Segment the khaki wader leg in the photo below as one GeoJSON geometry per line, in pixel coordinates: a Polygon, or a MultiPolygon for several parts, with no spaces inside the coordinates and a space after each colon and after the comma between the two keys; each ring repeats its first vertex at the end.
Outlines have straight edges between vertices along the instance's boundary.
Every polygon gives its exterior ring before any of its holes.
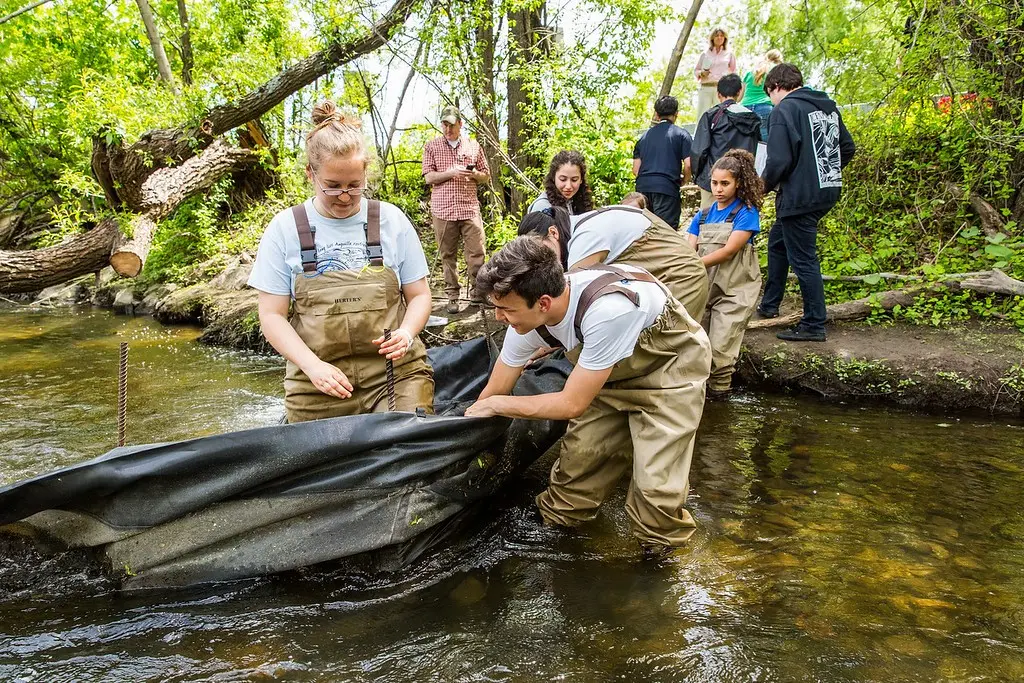
{"type": "Polygon", "coordinates": [[[594,518],[600,506],[630,467],[633,445],[630,437],[628,415],[620,411],[620,405],[606,401],[601,392],[581,416],[571,421],[561,444],[558,457],[551,470],[549,488],[536,497],[536,501],[542,516],[546,522],[566,526],[574,526],[594,518]]]}

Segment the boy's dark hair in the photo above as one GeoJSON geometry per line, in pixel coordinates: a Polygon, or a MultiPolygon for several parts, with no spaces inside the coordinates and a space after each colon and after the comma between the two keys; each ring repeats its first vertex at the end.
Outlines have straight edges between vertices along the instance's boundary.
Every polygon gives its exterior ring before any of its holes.
{"type": "Polygon", "coordinates": [[[543,294],[554,297],[563,294],[566,285],[564,270],[552,250],[534,236],[520,236],[507,243],[482,266],[477,277],[477,289],[481,296],[494,295],[501,298],[513,293],[521,296],[529,307],[533,307],[543,294]]]}
{"type": "Polygon", "coordinates": [[[772,68],[765,77],[763,88],[766,94],[769,94],[776,89],[780,89],[788,91],[796,90],[804,85],[802,74],[796,66],[788,63],[782,63],[772,68]]]}
{"type": "Polygon", "coordinates": [[[543,238],[547,237],[549,228],[553,226],[558,232],[558,236],[562,265],[564,269],[568,270],[568,244],[571,237],[571,225],[568,211],[561,207],[552,206],[538,211],[529,213],[524,216],[518,229],[518,236],[524,236],[531,235],[543,238]]]}
{"type": "Polygon", "coordinates": [[[660,97],[655,103],[654,108],[656,114],[661,118],[666,118],[677,114],[678,110],[678,102],[676,98],[669,95],[660,97]]]}
{"type": "Polygon", "coordinates": [[[743,87],[742,79],[736,74],[728,74],[720,79],[717,85],[717,90],[718,94],[724,97],[734,99],[738,97],[743,87]]]}

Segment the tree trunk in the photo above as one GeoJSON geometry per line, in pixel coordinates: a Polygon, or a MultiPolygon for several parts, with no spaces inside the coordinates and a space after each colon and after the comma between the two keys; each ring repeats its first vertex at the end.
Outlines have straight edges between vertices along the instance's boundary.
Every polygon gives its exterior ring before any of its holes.
{"type": "Polygon", "coordinates": [[[0,25],[1,25],[39,6],[54,1],[52,0],[37,0],[7,15],[0,18],[0,25]]]}
{"type": "Polygon", "coordinates": [[[187,86],[191,86],[193,82],[194,58],[191,41],[191,27],[186,5],[184,0],[177,0],[177,5],[179,20],[182,30],[180,37],[182,66],[182,81],[187,86]]]}
{"type": "Polygon", "coordinates": [[[34,292],[50,286],[62,283],[79,276],[100,270],[108,264],[112,249],[123,238],[114,219],[105,219],[91,230],[54,247],[28,251],[0,251],[0,292],[9,293],[34,292]]]}
{"type": "Polygon", "coordinates": [[[170,87],[172,91],[177,92],[172,73],[151,8],[147,0],[136,0],[149,40],[154,58],[156,62],[160,78],[170,87]]]}
{"type": "MultiPolygon", "coordinates": [[[[524,149],[529,139],[529,129],[524,114],[532,108],[533,102],[532,90],[534,85],[532,75],[527,75],[529,67],[536,59],[536,32],[540,25],[540,7],[533,10],[516,9],[509,12],[509,74],[507,80],[508,120],[508,133],[507,140],[509,156],[513,164],[524,172],[540,165],[534,154],[528,152],[524,149]]],[[[511,210],[518,211],[531,197],[527,197],[519,183],[512,185],[511,210]]]]}
{"type": "Polygon", "coordinates": [[[478,52],[479,67],[474,79],[478,87],[470,89],[473,105],[478,117],[478,138],[490,171],[490,183],[500,214],[508,211],[502,174],[504,165],[501,158],[500,139],[498,130],[497,109],[498,99],[494,88],[495,70],[495,35],[492,16],[489,12],[489,19],[476,27],[476,48],[478,52]]]}
{"type": "Polygon", "coordinates": [[[668,62],[664,79],[659,94],[659,98],[670,94],[680,61],[696,18],[704,0],[692,0],[691,5],[678,39],[668,62]]]}

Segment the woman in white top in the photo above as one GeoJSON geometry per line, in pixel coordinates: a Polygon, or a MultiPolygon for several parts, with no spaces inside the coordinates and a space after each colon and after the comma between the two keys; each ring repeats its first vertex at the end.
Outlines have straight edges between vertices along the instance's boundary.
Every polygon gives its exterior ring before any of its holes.
{"type": "Polygon", "coordinates": [[[590,189],[587,183],[587,166],[582,154],[573,150],[563,150],[555,155],[551,161],[544,185],[545,189],[530,206],[527,213],[539,211],[551,207],[561,207],[567,210],[570,215],[576,215],[594,209],[590,189]]]}
{"type": "Polygon", "coordinates": [[[735,56],[728,48],[728,38],[726,32],[721,28],[715,28],[709,38],[709,47],[698,59],[694,72],[696,78],[700,85],[698,93],[697,110],[698,117],[717,103],[717,83],[725,75],[736,72],[737,65],[735,56]]]}
{"type": "Polygon", "coordinates": [[[276,215],[264,233],[248,284],[259,291],[259,315],[263,336],[288,360],[285,381],[285,408],[288,422],[389,410],[432,410],[433,380],[419,336],[431,311],[431,294],[427,282],[428,268],[419,239],[407,217],[397,206],[363,198],[370,158],[357,120],[339,113],[331,101],[313,109],[313,128],[306,138],[307,175],[315,191],[313,198],[276,215]]]}

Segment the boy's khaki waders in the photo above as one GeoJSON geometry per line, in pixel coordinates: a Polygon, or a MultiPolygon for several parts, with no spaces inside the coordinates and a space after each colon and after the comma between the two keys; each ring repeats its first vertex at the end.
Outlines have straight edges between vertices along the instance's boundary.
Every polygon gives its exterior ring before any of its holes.
{"type": "Polygon", "coordinates": [[[674,298],[682,304],[694,319],[699,321],[704,312],[708,296],[708,279],[707,270],[701,260],[684,235],[673,229],[659,217],[649,211],[626,206],[612,206],[597,210],[576,224],[576,229],[589,218],[609,210],[639,212],[651,221],[651,226],[621,254],[615,259],[615,263],[629,265],[645,269],[665,285],[674,298]]]}
{"type": "MultiPolygon", "coordinates": [[[[643,546],[682,546],[697,526],[684,506],[688,492],[688,480],[695,435],[703,412],[706,382],[710,367],[710,345],[705,333],[679,302],[669,295],[664,311],[653,325],[642,332],[631,356],[617,363],[607,383],[582,415],[571,421],[550,476],[550,487],[536,498],[542,517],[549,523],[574,526],[594,518],[599,507],[627,471],[633,472],[625,505],[635,535],[643,546]]],[[[587,308],[597,297],[614,292],[624,293],[637,303],[636,292],[614,287],[621,280],[650,281],[646,273],[628,273],[610,266],[591,267],[616,273],[610,280],[596,279],[581,296],[576,314],[577,339],[583,339],[579,329],[587,308]]],[[[575,364],[582,345],[566,354],[575,364]]],[[[553,338],[544,327],[537,329],[550,344],[553,338]]]]}
{"type": "MultiPolygon", "coordinates": [[[[382,335],[385,328],[398,329],[405,312],[400,284],[393,270],[384,266],[380,242],[380,202],[369,200],[366,236],[368,265],[360,271],[340,270],[318,273],[314,240],[303,204],[293,208],[300,244],[304,272],[296,277],[294,307],[290,322],[300,337],[318,358],[339,368],[353,385],[352,397],[342,400],[320,392],[295,364],[287,362],[285,385],[286,418],[289,423],[325,418],[388,411],[388,385],[386,377],[386,361],[372,341],[382,335]]],[[[405,356],[394,362],[396,411],[412,411],[420,407],[432,412],[434,383],[423,343],[416,337],[405,356]]]]}
{"type": "MultiPolygon", "coordinates": [[[[761,286],[761,275],[757,255],[753,245],[748,242],[732,259],[707,270],[711,282],[707,311],[702,320],[711,342],[712,354],[712,367],[707,387],[714,391],[725,391],[731,389],[731,380],[741,348],[746,327],[755,309],[761,286]]],[[[714,223],[703,223],[710,210],[702,213],[698,243],[699,255],[704,256],[725,246],[731,234],[734,220],[739,207],[727,216],[726,222],[714,223]]]]}

